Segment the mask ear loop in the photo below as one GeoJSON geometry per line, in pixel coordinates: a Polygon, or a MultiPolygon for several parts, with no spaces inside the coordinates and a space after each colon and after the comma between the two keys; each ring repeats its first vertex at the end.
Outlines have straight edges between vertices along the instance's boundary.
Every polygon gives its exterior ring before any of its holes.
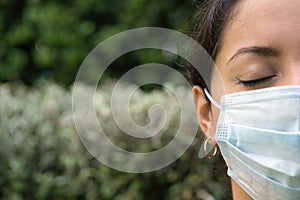
{"type": "Polygon", "coordinates": [[[204,92],[205,94],[209,100],[214,106],[220,110],[221,110],[220,105],[212,98],[207,89],[206,87],[204,90],[204,92]]]}

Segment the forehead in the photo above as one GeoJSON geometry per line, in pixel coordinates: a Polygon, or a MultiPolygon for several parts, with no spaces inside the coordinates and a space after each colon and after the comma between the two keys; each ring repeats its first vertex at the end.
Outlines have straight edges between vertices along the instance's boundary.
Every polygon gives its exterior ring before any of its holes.
{"type": "Polygon", "coordinates": [[[241,26],[245,25],[249,23],[260,24],[265,23],[269,23],[269,25],[280,23],[299,22],[299,17],[298,17],[300,9],[300,0],[241,0],[237,5],[235,9],[235,14],[232,16],[231,21],[232,28],[237,26],[241,26]]]}
{"type": "Polygon", "coordinates": [[[225,28],[219,53],[222,53],[222,49],[226,48],[226,51],[235,50],[244,46],[262,45],[283,46],[289,44],[300,44],[300,17],[298,17],[300,12],[300,0],[241,0],[236,6],[225,28]]]}

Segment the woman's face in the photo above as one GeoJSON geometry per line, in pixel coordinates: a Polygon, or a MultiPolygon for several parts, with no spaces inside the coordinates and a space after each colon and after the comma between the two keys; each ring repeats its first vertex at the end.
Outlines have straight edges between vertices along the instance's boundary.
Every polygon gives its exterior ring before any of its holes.
{"type": "Polygon", "coordinates": [[[275,86],[286,85],[300,84],[300,1],[296,0],[246,0],[238,4],[232,17],[224,32],[224,36],[219,53],[216,59],[216,64],[222,77],[225,93],[229,93],[275,86]]]}
{"type": "MultiPolygon", "coordinates": [[[[214,76],[212,80],[212,96],[218,103],[221,95],[237,92],[284,85],[300,85],[300,0],[244,0],[237,4],[230,19],[225,29],[220,48],[215,61],[221,80],[217,75],[218,73],[214,72],[214,76]],[[224,91],[219,89],[224,87],[224,91]]],[[[219,110],[212,105],[211,118],[207,117],[205,120],[210,120],[210,124],[206,123],[207,127],[203,131],[208,136],[214,138],[215,128],[218,118],[219,110]]],[[[203,128],[203,124],[199,121],[201,128],[203,128]]],[[[215,144],[214,140],[211,144],[215,144]]],[[[195,90],[193,92],[195,96],[195,90]]]]}

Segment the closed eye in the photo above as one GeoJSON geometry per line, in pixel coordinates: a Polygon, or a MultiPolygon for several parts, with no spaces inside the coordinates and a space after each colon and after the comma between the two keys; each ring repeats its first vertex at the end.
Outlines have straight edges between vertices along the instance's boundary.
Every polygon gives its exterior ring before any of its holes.
{"type": "Polygon", "coordinates": [[[252,87],[256,87],[264,84],[271,80],[274,77],[276,77],[276,75],[271,75],[273,76],[269,76],[257,79],[245,80],[244,80],[237,78],[238,82],[238,84],[242,84],[243,86],[251,88],[252,87]]]}

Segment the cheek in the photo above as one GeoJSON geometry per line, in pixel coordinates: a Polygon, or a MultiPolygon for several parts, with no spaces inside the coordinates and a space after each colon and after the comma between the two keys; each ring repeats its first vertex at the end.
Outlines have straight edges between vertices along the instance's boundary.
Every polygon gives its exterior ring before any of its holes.
{"type": "Polygon", "coordinates": [[[212,126],[214,133],[215,133],[218,120],[220,111],[218,111],[220,110],[214,107],[212,109],[212,126]]]}
{"type": "Polygon", "coordinates": [[[218,68],[215,67],[213,70],[211,80],[211,86],[210,91],[213,99],[220,105],[220,102],[221,98],[225,93],[225,87],[224,82],[222,78],[221,73],[218,69],[218,68]]]}
{"type": "MultiPolygon", "coordinates": [[[[212,97],[220,106],[220,101],[221,97],[225,94],[225,88],[224,83],[217,68],[214,68],[212,75],[211,82],[211,89],[210,89],[212,97]]],[[[210,129],[212,133],[215,133],[219,115],[220,111],[218,108],[216,108],[212,103],[211,105],[211,115],[212,119],[211,129],[210,129]]]]}
{"type": "Polygon", "coordinates": [[[211,121],[209,129],[209,134],[213,139],[212,144],[215,145],[216,143],[215,139],[216,137],[216,131],[217,125],[219,114],[219,110],[217,108],[213,107],[212,109],[211,116],[211,121]]]}

